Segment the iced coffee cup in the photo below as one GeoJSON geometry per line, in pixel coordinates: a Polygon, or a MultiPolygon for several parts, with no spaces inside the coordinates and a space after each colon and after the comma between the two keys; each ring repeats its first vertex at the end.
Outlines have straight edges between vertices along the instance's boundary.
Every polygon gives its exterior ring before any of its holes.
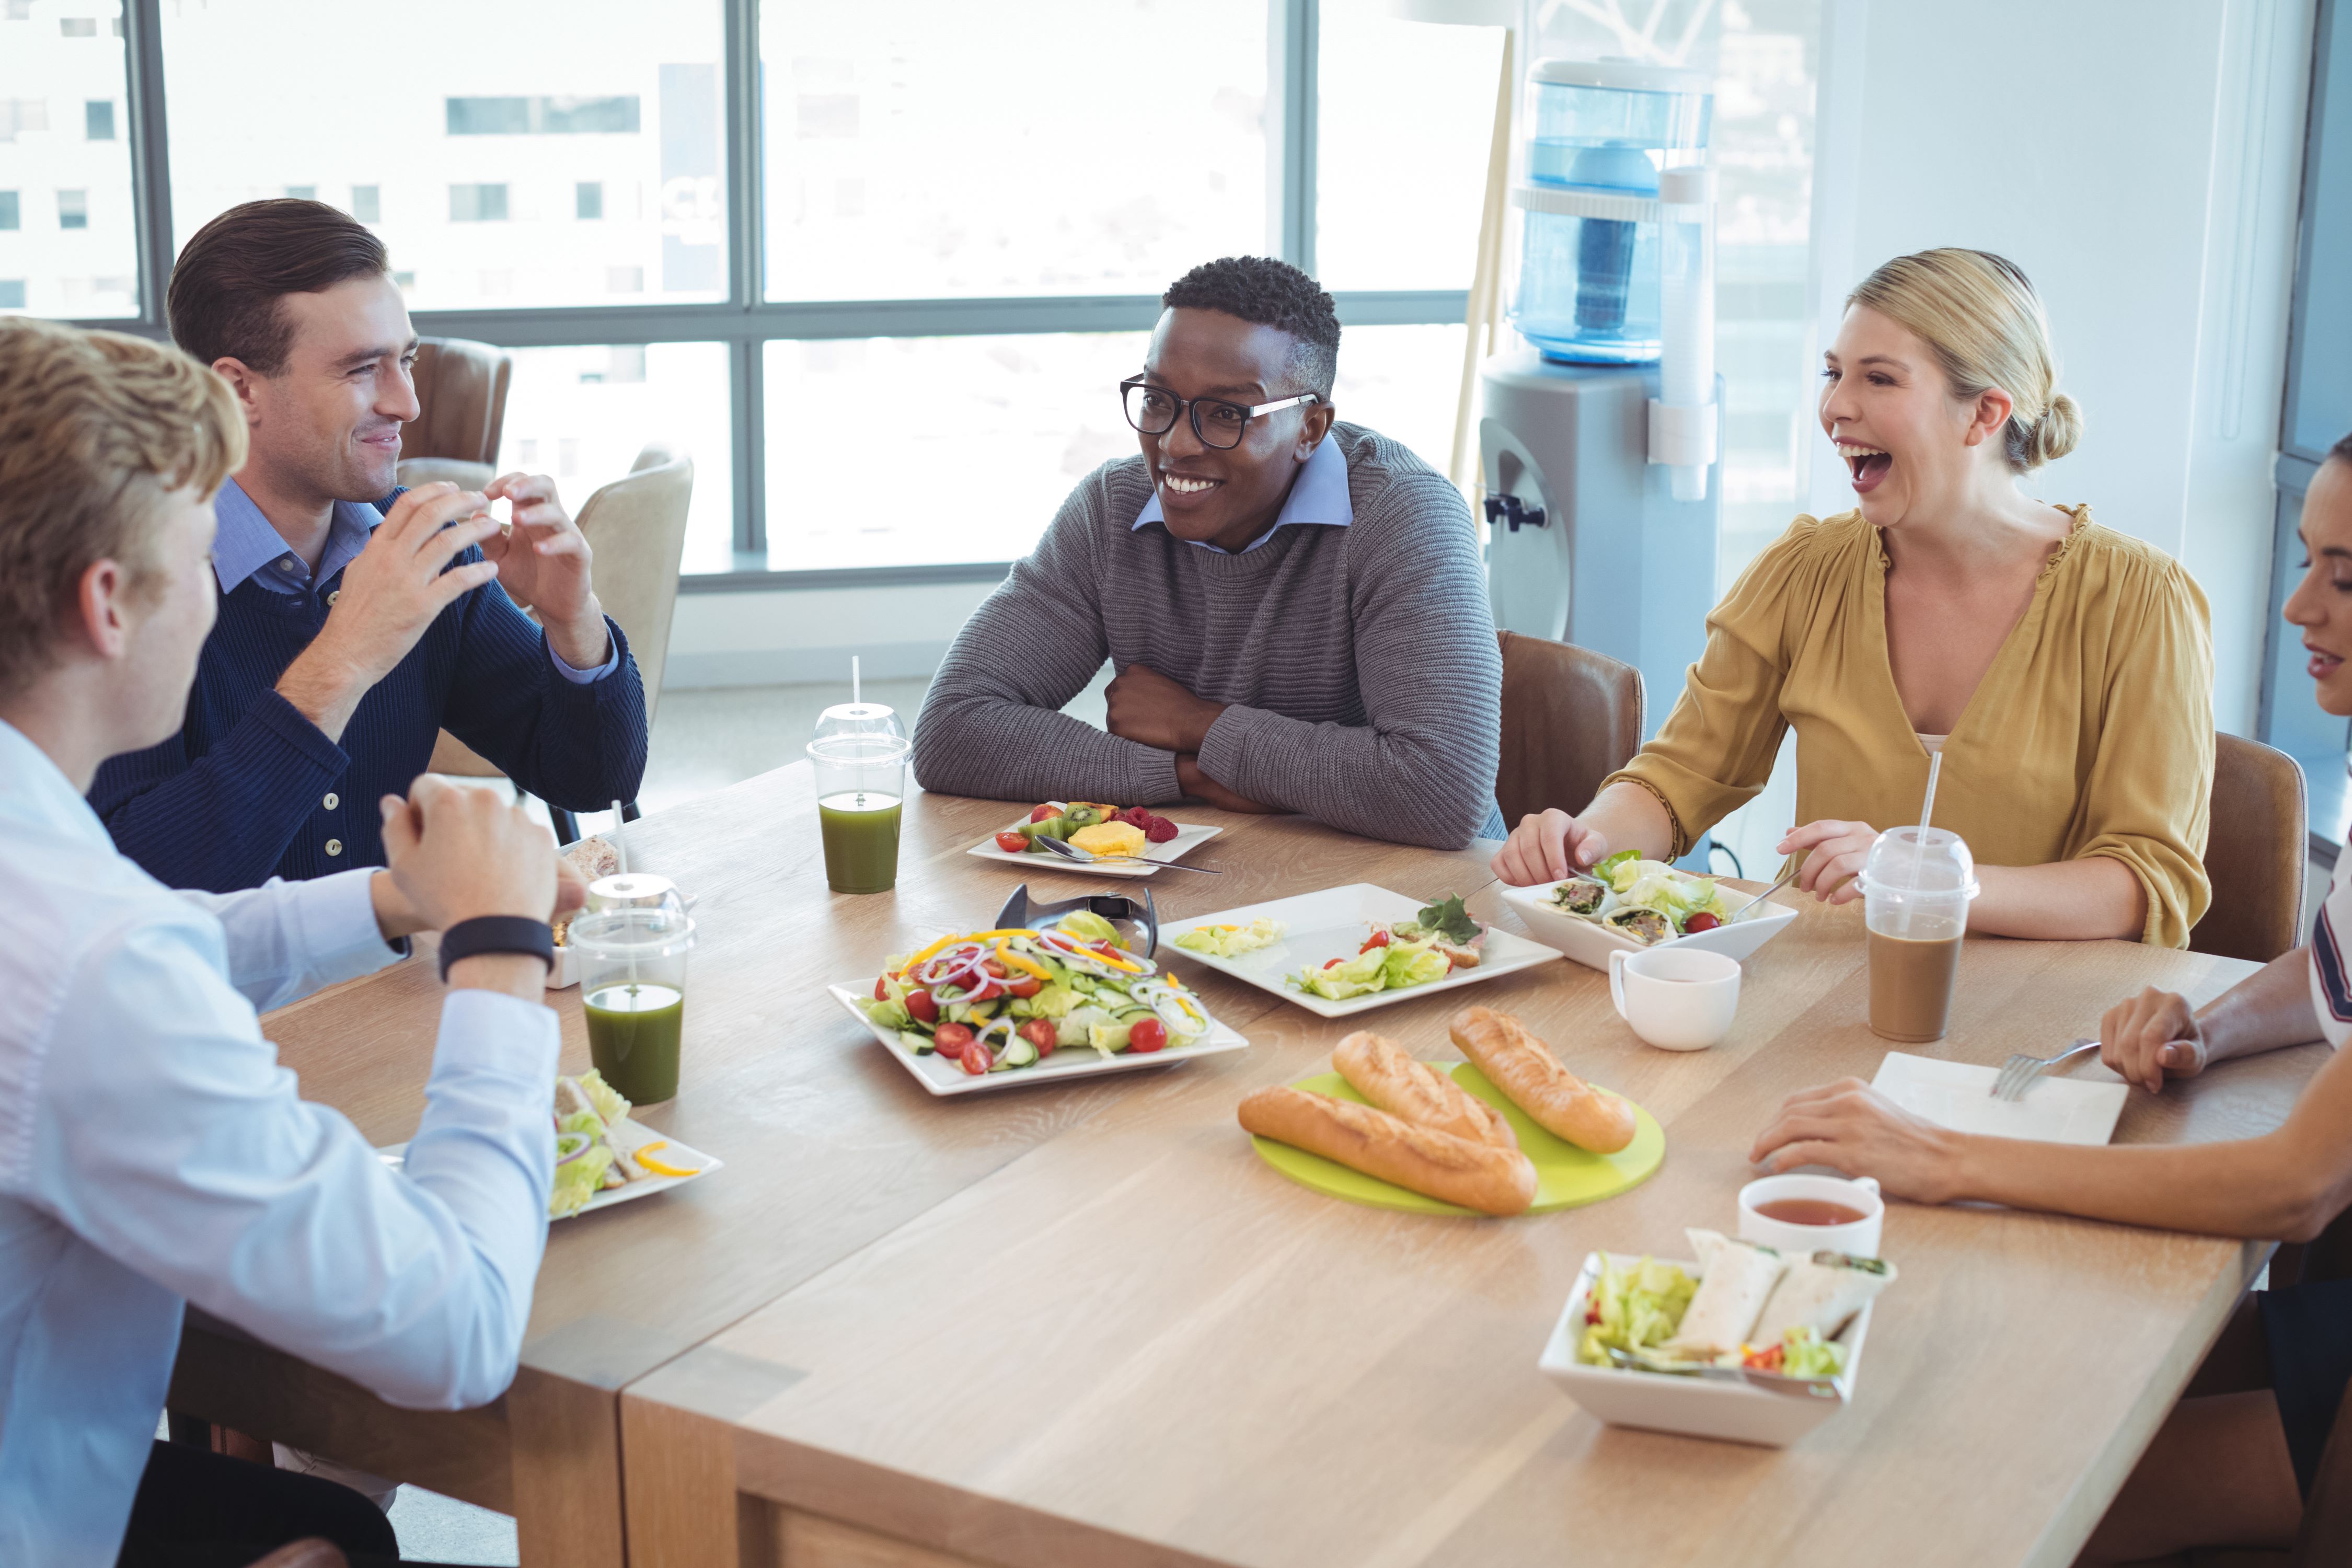
{"type": "Polygon", "coordinates": [[[1885,831],[1876,838],[1858,881],[1864,893],[1870,989],[1869,1025],[1882,1037],[1906,1043],[1930,1042],[1944,1036],[1970,901],[1980,891],[1969,846],[1947,829],[1906,826],[1885,831]]]}

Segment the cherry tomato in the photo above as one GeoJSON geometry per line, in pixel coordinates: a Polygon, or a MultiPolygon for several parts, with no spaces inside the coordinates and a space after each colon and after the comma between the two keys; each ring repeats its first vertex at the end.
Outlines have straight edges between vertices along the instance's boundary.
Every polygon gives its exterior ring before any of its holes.
{"type": "Polygon", "coordinates": [[[1164,1024],[1157,1018],[1148,1017],[1138,1021],[1129,1027],[1129,1049],[1133,1052],[1148,1054],[1160,1050],[1167,1043],[1167,1032],[1164,1024]]]}
{"type": "Polygon", "coordinates": [[[982,982],[982,985],[962,1000],[975,1004],[998,999],[1006,994],[1006,988],[999,982],[992,979],[982,982]]]}
{"type": "Polygon", "coordinates": [[[874,993],[874,999],[877,1001],[887,1001],[887,975],[877,977],[874,993]]]}
{"type": "Polygon", "coordinates": [[[1701,912],[1693,915],[1685,921],[1685,930],[1686,933],[1696,933],[1718,928],[1722,923],[1719,918],[1711,913],[1701,912]]]}
{"type": "Polygon", "coordinates": [[[1327,962],[1323,968],[1328,969],[1336,967],[1344,961],[1339,957],[1334,957],[1327,962]]]}
{"type": "Polygon", "coordinates": [[[936,1000],[929,991],[920,989],[909,990],[904,1002],[911,1019],[921,1024],[934,1024],[939,1017],[939,1008],[936,1000]]]}
{"type": "Polygon", "coordinates": [[[1029,849],[1031,841],[1019,832],[1007,830],[995,835],[995,843],[1000,849],[1008,853],[1024,853],[1029,849]]]}
{"type": "Polygon", "coordinates": [[[1124,960],[1126,955],[1118,947],[1108,942],[1099,942],[1088,945],[1093,952],[1104,957],[1118,960],[1124,960]]]}
{"type": "Polygon", "coordinates": [[[1381,931],[1373,933],[1360,949],[1360,954],[1376,948],[1389,946],[1391,939],[1389,931],[1381,931]]]}
{"type": "Polygon", "coordinates": [[[1029,820],[1033,823],[1045,822],[1062,814],[1060,808],[1049,804],[1041,804],[1034,809],[1029,820]]]}
{"type": "Polygon", "coordinates": [[[984,1075],[993,1067],[993,1059],[988,1047],[976,1040],[965,1046],[959,1058],[966,1073],[975,1076],[984,1075]]]}
{"type": "Polygon", "coordinates": [[[1006,990],[1011,996],[1016,998],[1028,998],[1036,995],[1043,986],[1043,982],[1034,976],[1024,975],[1018,979],[1009,982],[1006,990]]]}
{"type": "Polygon", "coordinates": [[[1053,1053],[1058,1043],[1056,1025],[1051,1020],[1040,1018],[1032,1020],[1022,1026],[1018,1032],[1021,1037],[1027,1040],[1035,1047],[1041,1058],[1053,1053]]]}
{"type": "Polygon", "coordinates": [[[1005,965],[997,960],[991,958],[983,961],[983,969],[988,975],[998,980],[1003,980],[1008,977],[1009,972],[1005,965]]]}
{"type": "Polygon", "coordinates": [[[973,1039],[973,1032],[967,1025],[954,1023],[938,1025],[935,1035],[935,1044],[938,1053],[951,1059],[960,1058],[973,1039]]]}

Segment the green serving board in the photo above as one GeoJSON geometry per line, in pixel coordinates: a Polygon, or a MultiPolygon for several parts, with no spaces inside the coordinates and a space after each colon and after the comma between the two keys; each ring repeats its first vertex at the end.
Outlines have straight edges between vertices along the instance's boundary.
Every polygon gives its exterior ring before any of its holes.
{"type": "MultiPolygon", "coordinates": [[[[1541,1128],[1498,1090],[1473,1063],[1454,1065],[1450,1075],[1464,1089],[1503,1112],[1538,1172],[1538,1193],[1528,1213],[1538,1214],[1584,1205],[1627,1191],[1649,1177],[1664,1163],[1664,1131],[1647,1111],[1635,1104],[1636,1133],[1631,1144],[1612,1155],[1601,1155],[1581,1150],[1541,1128]]],[[[1253,1135],[1257,1153],[1276,1171],[1313,1190],[1368,1206],[1409,1212],[1475,1216],[1476,1211],[1421,1194],[1285,1143],[1253,1135]]],[[[1338,1073],[1329,1073],[1300,1080],[1292,1087],[1357,1103],[1366,1102],[1338,1073]]]]}

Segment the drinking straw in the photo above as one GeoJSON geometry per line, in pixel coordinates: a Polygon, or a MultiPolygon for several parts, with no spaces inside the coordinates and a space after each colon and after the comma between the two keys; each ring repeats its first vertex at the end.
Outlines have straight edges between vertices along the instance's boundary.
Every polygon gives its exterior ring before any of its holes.
{"type": "Polygon", "coordinates": [[[1939,750],[1931,757],[1931,766],[1919,824],[1919,830],[1923,839],[1929,827],[1943,752],[1939,750]]]}
{"type": "Polygon", "coordinates": [[[852,665],[853,705],[862,705],[860,680],[860,663],[858,656],[853,655],[852,665]]]}
{"type": "MultiPolygon", "coordinates": [[[[625,878],[629,873],[624,829],[623,803],[616,798],[612,804],[615,819],[614,843],[621,875],[625,878]]],[[[627,956],[630,995],[634,998],[637,994],[637,974],[634,942],[629,942],[625,944],[627,956]]]]}

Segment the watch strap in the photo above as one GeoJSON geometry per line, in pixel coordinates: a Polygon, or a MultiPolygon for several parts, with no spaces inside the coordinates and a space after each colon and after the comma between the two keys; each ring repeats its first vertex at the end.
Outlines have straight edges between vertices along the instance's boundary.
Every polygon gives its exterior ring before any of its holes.
{"type": "Polygon", "coordinates": [[[483,916],[462,921],[449,927],[442,935],[439,950],[439,973],[446,984],[450,966],[462,959],[484,954],[507,953],[534,956],[552,970],[554,954],[551,929],[547,921],[517,916],[483,916]]]}

